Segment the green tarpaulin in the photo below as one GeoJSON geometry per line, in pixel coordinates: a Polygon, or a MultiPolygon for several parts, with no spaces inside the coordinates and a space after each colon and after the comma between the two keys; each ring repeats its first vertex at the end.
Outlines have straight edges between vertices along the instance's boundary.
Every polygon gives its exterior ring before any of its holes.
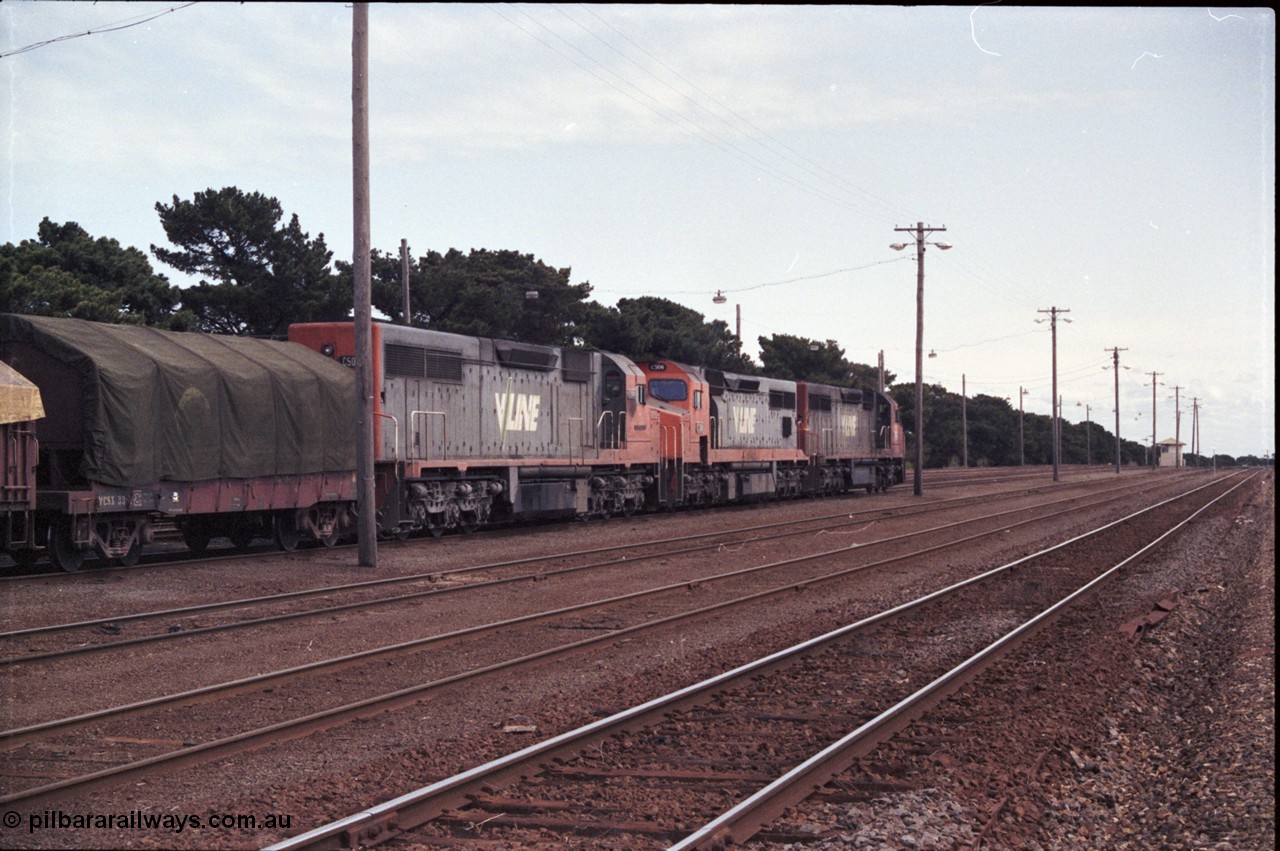
{"type": "Polygon", "coordinates": [[[196,481],[351,470],[355,468],[356,401],[354,371],[298,344],[235,337],[163,331],[145,327],[13,314],[0,316],[0,343],[23,342],[73,369],[83,380],[83,402],[80,412],[48,412],[82,417],[85,440],[81,471],[90,480],[121,487],[160,481],[196,481]]]}

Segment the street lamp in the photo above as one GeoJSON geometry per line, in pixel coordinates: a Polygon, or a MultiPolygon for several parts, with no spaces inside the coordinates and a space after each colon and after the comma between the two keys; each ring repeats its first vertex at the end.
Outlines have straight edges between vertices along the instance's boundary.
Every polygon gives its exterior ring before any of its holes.
{"type": "MultiPolygon", "coordinates": [[[[923,310],[924,258],[927,245],[932,244],[943,250],[948,250],[953,246],[945,242],[926,242],[925,235],[937,232],[945,232],[945,226],[937,228],[930,227],[926,228],[921,221],[913,228],[909,227],[905,228],[895,227],[895,232],[914,232],[917,255],[917,297],[915,371],[916,387],[914,486],[913,491],[915,496],[922,496],[923,436],[923,310]]],[[[903,251],[909,243],[893,243],[889,246],[896,251],[903,251]]]]}

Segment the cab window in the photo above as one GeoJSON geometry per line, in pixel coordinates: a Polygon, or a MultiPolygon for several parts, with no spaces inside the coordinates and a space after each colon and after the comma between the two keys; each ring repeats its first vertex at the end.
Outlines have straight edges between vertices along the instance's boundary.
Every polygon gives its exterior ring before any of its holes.
{"type": "Polygon", "coordinates": [[[619,397],[624,393],[625,387],[625,381],[623,375],[619,372],[611,371],[606,374],[604,381],[604,396],[608,401],[619,397]]]}
{"type": "Polygon", "coordinates": [[[685,401],[688,397],[688,386],[682,379],[663,379],[651,378],[649,382],[649,394],[658,400],[670,402],[685,401]]]}

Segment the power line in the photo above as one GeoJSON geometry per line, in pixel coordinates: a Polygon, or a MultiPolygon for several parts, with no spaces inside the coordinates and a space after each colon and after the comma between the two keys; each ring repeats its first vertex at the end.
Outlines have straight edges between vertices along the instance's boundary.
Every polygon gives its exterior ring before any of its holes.
{"type": "Polygon", "coordinates": [[[60,42],[81,38],[86,36],[118,31],[141,25],[173,12],[195,5],[198,0],[192,1],[157,12],[126,19],[97,29],[65,35],[35,43],[4,53],[0,53],[0,59],[32,51],[41,47],[60,42]]]}

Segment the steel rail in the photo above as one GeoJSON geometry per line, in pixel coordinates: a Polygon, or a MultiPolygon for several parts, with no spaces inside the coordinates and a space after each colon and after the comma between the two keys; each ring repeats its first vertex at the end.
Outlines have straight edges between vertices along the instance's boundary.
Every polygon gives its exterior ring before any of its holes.
{"type": "MultiPolygon", "coordinates": [[[[296,555],[298,551],[280,551],[265,543],[241,552],[219,553],[213,555],[195,556],[188,551],[180,558],[169,561],[145,562],[133,565],[90,565],[90,569],[73,573],[57,570],[35,573],[23,573],[11,575],[0,575],[0,587],[10,583],[67,580],[73,577],[79,577],[86,580],[112,574],[134,571],[165,569],[196,564],[203,565],[243,558],[247,555],[277,557],[285,557],[296,555]]],[[[1007,469],[1011,473],[965,482],[970,483],[1030,480],[1037,477],[1033,474],[1020,472],[1020,468],[987,468],[995,471],[1007,469]]],[[[382,541],[384,545],[437,545],[424,538],[403,542],[391,540],[382,541]]],[[[335,547],[305,547],[306,550],[323,551],[354,548],[354,544],[340,544],[335,547]]],[[[753,503],[736,503],[712,508],[752,508],[753,503]]],[[[937,475],[940,480],[938,484],[952,484],[941,480],[949,477],[941,471],[932,471],[929,476],[937,475]]],[[[835,495],[835,499],[855,497],[862,495],[852,490],[844,494],[835,495]]],[[[493,524],[488,528],[494,531],[514,527],[514,525],[493,524]]]]}
{"type": "MultiPolygon", "coordinates": [[[[148,774],[157,768],[170,769],[192,765],[298,738],[359,718],[368,718],[417,702],[427,693],[464,681],[533,662],[567,655],[596,644],[616,642],[619,638],[829,581],[872,568],[901,561],[1001,531],[992,530],[961,540],[812,578],[645,622],[607,633],[384,694],[171,752],[101,770],[87,775],[69,778],[0,797],[0,804],[29,803],[62,797],[71,792],[88,792],[130,778],[148,774]]],[[[851,547],[842,547],[835,550],[726,574],[741,574],[847,552],[851,547]]],[[[685,581],[623,597],[647,596],[660,591],[686,588],[697,581],[685,581]]],[[[11,737],[36,735],[28,730],[14,730],[4,734],[11,737]]],[[[63,720],[82,727],[94,719],[77,718],[63,720]]],[[[527,618],[538,619],[546,617],[548,613],[540,613],[527,618]]],[[[1014,525],[1022,525],[1044,518],[1034,518],[1014,525]]],[[[598,607],[598,602],[573,608],[598,607]]]]}
{"type": "MultiPolygon", "coordinates": [[[[0,632],[0,639],[28,636],[52,631],[112,624],[153,617],[160,618],[296,599],[319,595],[419,581],[428,581],[435,578],[587,555],[746,533],[804,523],[869,515],[879,515],[901,509],[895,516],[910,516],[955,502],[976,502],[993,498],[1010,498],[1027,493],[1036,493],[1040,488],[1026,490],[1020,488],[976,497],[957,497],[931,502],[926,505],[880,506],[851,513],[844,511],[807,518],[752,525],[728,531],[708,532],[536,556],[527,557],[446,570],[442,570],[285,592],[276,594],[199,604],[164,610],[130,613],[72,622],[44,625],[0,632]]],[[[58,573],[50,577],[97,576],[102,574],[76,574],[58,573]]],[[[220,556],[210,560],[231,559],[241,556],[220,556]]],[[[26,579],[38,577],[9,577],[9,579],[26,579]]],[[[426,542],[428,546],[440,546],[432,542],[426,542]]]]}
{"type": "Polygon", "coordinates": [[[668,851],[721,847],[744,843],[753,835],[777,819],[785,810],[806,799],[817,789],[849,768],[855,760],[869,753],[926,712],[970,682],[1037,630],[1058,617],[1063,611],[1113,577],[1123,568],[1144,557],[1203,513],[1252,479],[1250,475],[1210,501],[1126,558],[1109,568],[1081,587],[835,742],[670,847],[668,851]]]}
{"type": "MultiPolygon", "coordinates": [[[[818,560],[843,553],[896,542],[1044,507],[1042,505],[980,516],[860,544],[842,546],[835,549],[656,587],[452,631],[234,680],[13,729],[0,731],[0,752],[12,750],[30,741],[108,720],[165,707],[207,702],[323,671],[333,672],[378,658],[416,652],[432,644],[454,641],[506,628],[666,593],[818,560]]],[[[644,624],[656,626],[674,618],[697,616],[730,605],[801,588],[916,557],[1068,513],[1090,509],[1114,500],[1115,496],[1036,517],[897,556],[822,575],[644,624]]],[[[585,642],[615,638],[633,629],[623,628],[585,642]]],[[[1056,501],[1073,503],[1081,498],[1077,496],[1056,501]]],[[[563,646],[576,649],[583,644],[575,643],[563,646]]]]}
{"type": "Polygon", "coordinates": [[[609,735],[613,729],[640,725],[673,709],[704,700],[710,693],[739,680],[771,670],[817,648],[879,624],[938,599],[1099,534],[1197,492],[1221,480],[1217,479],[1041,550],[897,606],[640,705],[525,748],[362,811],[268,846],[264,851],[293,851],[304,848],[351,848],[388,838],[392,834],[406,831],[465,801],[469,794],[488,784],[497,784],[524,771],[529,762],[571,752],[609,735]]]}
{"type": "MultiPolygon", "coordinates": [[[[0,634],[0,639],[23,637],[152,618],[171,618],[177,615],[300,599],[350,590],[434,580],[440,578],[581,556],[710,538],[718,538],[774,528],[826,522],[836,518],[841,520],[826,528],[839,528],[856,524],[864,515],[875,515],[877,519],[885,519],[886,510],[882,508],[765,524],[725,532],[701,533],[660,540],[511,560],[483,565],[292,592],[127,615],[22,629],[0,634]]],[[[173,632],[166,632],[0,658],[0,667],[115,649],[160,641],[177,640],[216,632],[398,603],[425,597],[494,587],[524,581],[565,575],[584,570],[627,564],[688,553],[720,546],[714,543],[579,565],[561,569],[501,578],[446,588],[437,588],[292,612],[288,612],[173,632]]],[[[743,543],[755,543],[812,533],[812,527],[750,538],[743,543]]],[[[943,502],[986,502],[1023,495],[1021,490],[993,495],[957,498],[943,502]]],[[[933,503],[927,506],[905,506],[891,517],[904,517],[931,511],[943,503],[933,503]]],[[[1126,483],[1100,491],[1105,494],[1145,487],[1145,483],[1126,483]]],[[[1097,491],[1042,504],[1037,507],[1086,498],[1097,491]]]]}

